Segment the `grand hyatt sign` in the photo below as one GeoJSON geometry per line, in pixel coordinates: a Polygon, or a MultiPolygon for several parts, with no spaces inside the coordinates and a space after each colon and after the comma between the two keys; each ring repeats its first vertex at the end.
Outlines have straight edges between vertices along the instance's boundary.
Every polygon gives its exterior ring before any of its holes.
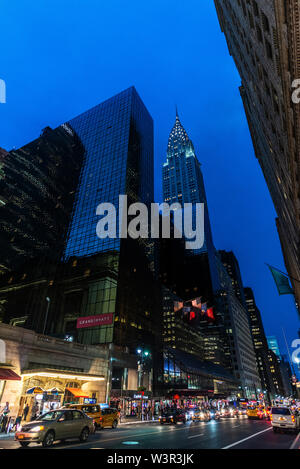
{"type": "Polygon", "coordinates": [[[106,314],[102,314],[91,316],[77,318],[77,329],[89,327],[93,327],[100,326],[109,325],[113,323],[113,313],[110,313],[106,314]]]}

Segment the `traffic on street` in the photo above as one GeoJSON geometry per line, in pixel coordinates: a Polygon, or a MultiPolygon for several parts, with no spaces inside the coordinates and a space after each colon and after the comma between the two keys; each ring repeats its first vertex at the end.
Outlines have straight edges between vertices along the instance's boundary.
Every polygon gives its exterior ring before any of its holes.
{"type": "Polygon", "coordinates": [[[116,409],[111,408],[106,414],[106,419],[98,413],[88,415],[78,406],[69,406],[53,411],[48,412],[34,421],[19,425],[16,433],[2,433],[0,440],[0,449],[4,449],[37,448],[72,449],[137,449],[248,449],[300,449],[300,402],[296,401],[280,400],[269,406],[252,402],[241,407],[225,406],[219,409],[192,405],[188,408],[167,407],[163,409],[158,419],[136,421],[121,423],[116,409]]]}

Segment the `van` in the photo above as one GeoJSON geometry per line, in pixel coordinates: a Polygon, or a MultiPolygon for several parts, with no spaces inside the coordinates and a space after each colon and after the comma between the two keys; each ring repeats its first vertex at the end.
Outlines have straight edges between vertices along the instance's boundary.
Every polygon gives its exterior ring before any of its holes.
{"type": "Polygon", "coordinates": [[[110,427],[115,429],[117,426],[119,421],[119,417],[117,409],[113,408],[107,408],[101,409],[100,404],[71,404],[68,408],[75,408],[84,412],[89,417],[93,418],[96,429],[101,429],[105,427],[110,427]]]}
{"type": "Polygon", "coordinates": [[[298,411],[293,411],[287,407],[272,407],[271,412],[271,419],[273,430],[276,434],[280,429],[284,431],[285,430],[291,430],[297,432],[300,428],[300,417],[298,411]]]}

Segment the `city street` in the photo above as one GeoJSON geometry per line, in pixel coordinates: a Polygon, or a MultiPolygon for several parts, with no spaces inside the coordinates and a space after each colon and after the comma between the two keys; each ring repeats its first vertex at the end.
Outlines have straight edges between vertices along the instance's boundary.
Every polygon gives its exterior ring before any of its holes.
{"type": "MultiPolygon", "coordinates": [[[[217,422],[213,421],[206,423],[195,423],[189,422],[185,425],[181,424],[174,426],[162,426],[157,423],[150,423],[119,426],[116,430],[106,429],[91,436],[87,443],[81,444],[74,439],[64,443],[57,442],[53,445],[52,449],[136,449],[231,449],[298,449],[300,445],[300,440],[298,436],[292,433],[288,434],[274,434],[270,422],[260,421],[252,421],[245,418],[239,419],[225,419],[217,422]]],[[[21,449],[18,443],[11,438],[1,438],[0,443],[0,449],[21,449]]],[[[41,445],[32,444],[29,449],[41,448],[41,445]]]]}

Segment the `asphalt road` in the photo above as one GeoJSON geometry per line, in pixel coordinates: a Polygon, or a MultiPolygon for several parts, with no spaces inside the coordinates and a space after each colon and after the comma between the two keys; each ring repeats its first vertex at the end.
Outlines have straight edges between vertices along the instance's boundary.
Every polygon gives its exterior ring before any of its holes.
{"type": "MultiPolygon", "coordinates": [[[[245,416],[238,419],[225,419],[216,422],[212,421],[208,423],[197,423],[189,422],[185,425],[180,423],[175,426],[164,425],[162,426],[157,423],[150,423],[120,426],[116,429],[105,429],[90,436],[88,442],[81,444],[76,439],[63,443],[58,442],[53,445],[52,449],[127,449],[134,450],[135,448],[142,449],[246,449],[298,449],[300,445],[300,437],[292,433],[284,434],[274,434],[270,422],[248,420],[245,416]]],[[[11,439],[0,438],[0,449],[15,449],[28,450],[20,447],[20,444],[11,439]]],[[[41,445],[31,444],[29,449],[41,448],[41,445]]]]}

